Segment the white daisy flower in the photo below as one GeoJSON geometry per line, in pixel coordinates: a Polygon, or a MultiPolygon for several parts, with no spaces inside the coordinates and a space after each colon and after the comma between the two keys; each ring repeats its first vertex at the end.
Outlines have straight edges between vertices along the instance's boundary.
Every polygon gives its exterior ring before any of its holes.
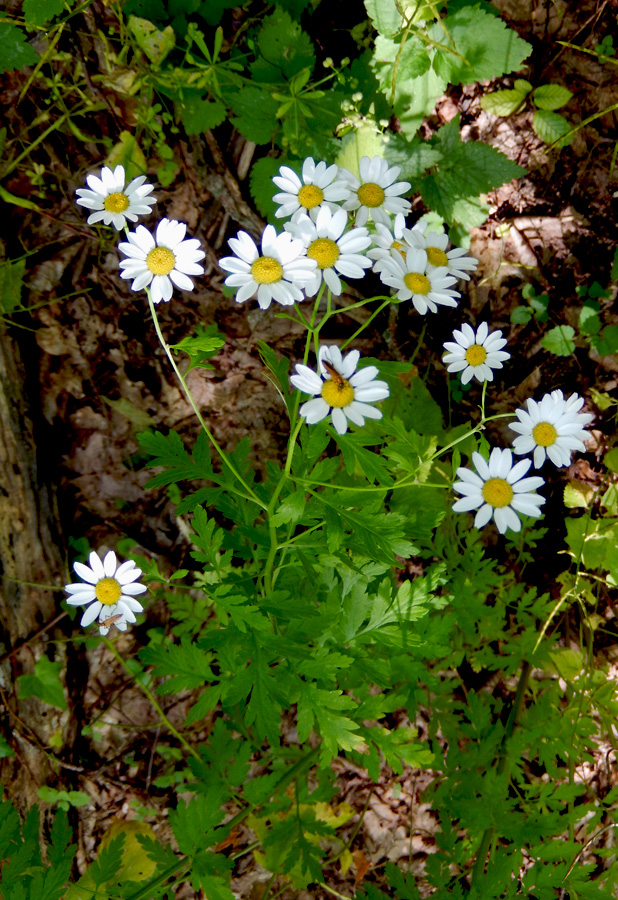
{"type": "Polygon", "coordinates": [[[123,165],[119,165],[113,170],[106,166],[101,169],[100,177],[89,175],[86,179],[90,189],[80,188],[75,191],[78,196],[77,204],[95,211],[87,219],[87,224],[93,224],[102,220],[105,225],[113,224],[118,231],[125,227],[126,221],[137,222],[139,215],[148,215],[151,211],[151,206],[156,203],[156,199],[149,195],[153,189],[152,185],[146,182],[146,175],[136,177],[125,188],[125,171],[123,165]]]}
{"type": "Polygon", "coordinates": [[[320,208],[326,206],[334,212],[339,208],[336,204],[349,198],[351,192],[345,183],[337,179],[339,170],[337,165],[328,166],[322,160],[316,164],[312,158],[308,157],[303,162],[301,179],[290,167],[281,166],[278,176],[274,176],[272,180],[281,191],[273,196],[273,201],[280,205],[275,214],[277,218],[289,217],[299,213],[308,214],[314,220],[320,208]]]}
{"type": "Polygon", "coordinates": [[[304,299],[302,289],[312,283],[317,264],[315,260],[307,258],[303,241],[295,239],[287,232],[278,235],[272,225],[267,225],[263,232],[261,245],[262,255],[253,240],[246,232],[239,232],[236,238],[230,238],[228,242],[236,256],[221,259],[219,264],[222,269],[232,273],[225,280],[226,285],[239,288],[235,298],[241,304],[257,293],[257,299],[261,309],[268,309],[273,299],[286,307],[304,299]]]}
{"type": "Polygon", "coordinates": [[[347,278],[362,278],[365,274],[364,270],[371,267],[371,260],[361,253],[370,246],[372,239],[366,227],[353,227],[344,233],[348,220],[348,213],[341,208],[334,213],[323,206],[318,212],[315,222],[307,215],[301,215],[285,226],[286,230],[303,241],[308,258],[316,261],[317,267],[313,273],[313,280],[305,288],[305,292],[308,297],[315,296],[324,280],[333,295],[338,296],[342,293],[342,285],[337,272],[347,278]]]}
{"type": "Polygon", "coordinates": [[[359,164],[360,180],[346,169],[340,169],[340,175],[347,184],[351,192],[351,197],[342,204],[345,210],[357,210],[355,222],[360,226],[365,225],[370,217],[377,223],[389,226],[392,215],[407,214],[411,208],[410,202],[400,196],[410,190],[411,185],[406,182],[395,182],[401,170],[398,166],[389,167],[385,160],[376,155],[372,158],[362,157],[359,164]]]}
{"type": "Polygon", "coordinates": [[[296,374],[291,376],[290,381],[294,387],[305,393],[314,395],[314,399],[305,402],[300,408],[299,413],[310,424],[315,424],[331,413],[331,420],[338,434],[347,432],[348,420],[359,426],[363,426],[366,418],[381,419],[382,412],[369,404],[389,397],[389,389],[386,383],[375,379],[379,373],[375,365],[356,371],[360,355],[359,351],[354,350],[343,356],[337,346],[322,345],[319,350],[318,359],[319,374],[303,364],[296,364],[296,374]]]}
{"type": "Polygon", "coordinates": [[[131,288],[135,291],[141,290],[150,285],[152,299],[154,303],[171,300],[174,285],[182,290],[193,291],[194,285],[189,275],[202,275],[205,269],[198,262],[206,256],[197,239],[185,239],[186,225],[178,221],[165,218],[159,222],[154,237],[144,226],[139,225],[135,231],[128,234],[128,241],[119,243],[118,249],[129,258],[120,261],[121,279],[134,279],[131,288]]]}
{"type": "Polygon", "coordinates": [[[122,631],[126,630],[128,623],[134,623],[136,619],[135,613],[143,612],[143,606],[134,596],[147,591],[146,585],[136,583],[142,572],[131,559],[118,566],[115,552],[109,551],[102,561],[96,552],[92,551],[89,556],[89,566],[79,562],[73,564],[74,570],[85,583],[74,583],[66,585],[65,589],[70,595],[65,601],[71,606],[87,605],[80,624],[85,628],[98,618],[100,634],[107,635],[112,624],[122,631]]]}
{"type": "Polygon", "coordinates": [[[547,457],[558,467],[569,466],[573,450],[585,451],[585,440],[587,433],[584,428],[594,417],[590,414],[579,412],[585,400],[576,393],[565,399],[561,390],[556,390],[543,396],[539,403],[532,399],[526,401],[527,409],[519,409],[515,413],[519,421],[508,427],[520,435],[513,442],[513,450],[517,455],[533,452],[534,468],[541,468],[547,457]]]}
{"type": "Polygon", "coordinates": [[[448,351],[443,358],[443,363],[448,363],[447,372],[459,372],[462,384],[467,384],[474,376],[480,382],[493,381],[493,370],[502,368],[504,360],[510,358],[510,354],[502,349],[507,343],[500,330],[495,331],[490,334],[487,323],[483,322],[476,331],[467,323],[463,324],[461,330],[454,330],[453,335],[455,342],[445,342],[443,346],[448,351]]]}
{"type": "Polygon", "coordinates": [[[404,256],[397,252],[389,258],[384,258],[378,261],[375,266],[383,283],[395,289],[397,298],[402,301],[411,299],[418,312],[423,315],[428,311],[437,312],[438,305],[456,307],[459,293],[451,287],[457,280],[448,273],[445,267],[429,269],[427,265],[427,254],[425,250],[410,248],[404,256]]]}
{"type": "Polygon", "coordinates": [[[546,500],[534,492],[545,482],[542,478],[537,476],[523,478],[531,464],[531,460],[522,460],[513,465],[512,452],[508,449],[494,448],[487,462],[478,452],[473,452],[472,460],[478,474],[465,467],[457,468],[457,476],[462,480],[454,483],[453,489],[464,496],[455,502],[452,507],[455,512],[465,512],[477,510],[474,522],[475,527],[482,528],[493,517],[500,533],[504,534],[507,529],[517,532],[521,530],[521,522],[517,513],[536,518],[540,516],[540,507],[546,500]]]}
{"type": "Polygon", "coordinates": [[[411,247],[417,247],[426,251],[428,259],[428,268],[434,267],[436,268],[445,267],[448,273],[458,279],[470,280],[469,272],[475,270],[478,265],[478,260],[466,255],[466,251],[462,248],[455,247],[447,251],[449,241],[447,234],[438,234],[434,232],[426,232],[427,222],[418,222],[413,229],[405,229],[401,238],[411,247]]]}
{"type": "Polygon", "coordinates": [[[395,216],[394,223],[389,227],[380,223],[376,223],[376,232],[372,234],[372,239],[374,246],[366,253],[370,258],[375,261],[390,257],[395,251],[404,252],[408,249],[402,242],[402,235],[405,228],[405,217],[401,212],[395,216]]]}

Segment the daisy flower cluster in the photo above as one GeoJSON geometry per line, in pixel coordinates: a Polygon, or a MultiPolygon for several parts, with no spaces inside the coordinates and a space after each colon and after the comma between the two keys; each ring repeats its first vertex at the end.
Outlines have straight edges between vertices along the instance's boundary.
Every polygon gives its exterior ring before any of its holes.
{"type": "MultiPolygon", "coordinates": [[[[575,393],[566,399],[559,389],[547,394],[538,402],[528,398],[525,408],[516,411],[517,422],[508,427],[519,435],[514,439],[512,449],[493,448],[487,461],[477,452],[471,454],[475,472],[463,466],[457,469],[458,479],[452,488],[463,496],[454,503],[453,510],[457,512],[476,511],[474,525],[480,529],[493,518],[500,533],[510,529],[516,532],[521,530],[520,513],[534,518],[541,515],[540,508],[546,500],[535,492],[545,483],[541,476],[526,476],[531,466],[539,469],[548,458],[558,467],[570,465],[573,450],[585,451],[585,426],[593,419],[592,415],[580,412],[584,399],[575,393]],[[532,458],[514,462],[513,453],[517,455],[532,453],[532,458]]],[[[443,357],[448,371],[460,373],[462,383],[466,384],[475,376],[480,383],[493,380],[493,369],[499,369],[510,354],[501,349],[507,343],[499,331],[490,333],[486,323],[482,323],[476,331],[466,323],[452,334],[456,341],[443,344],[448,353],[443,357]]]]}
{"type": "Polygon", "coordinates": [[[401,169],[378,156],[361,158],[358,177],[345,168],[308,158],[303,161],[300,175],[287,166],[282,166],[273,181],[278,191],[272,197],[278,207],[275,214],[278,219],[287,219],[280,234],[272,225],[266,226],[259,245],[244,231],[228,241],[234,255],[220,260],[220,268],[229,273],[224,282],[236,290],[236,301],[241,303],[255,296],[261,308],[267,309],[273,300],[287,307],[314,296],[325,286],[336,297],[344,291],[341,279],[361,279],[371,268],[399,301],[411,300],[419,313],[437,312],[438,306],[456,306],[459,294],[454,287],[459,278],[467,279],[478,263],[460,248],[448,249],[448,236],[427,231],[425,222],[407,229],[404,218],[412,207],[404,195],[411,189],[408,182],[398,180],[401,169]]]}
{"type": "Polygon", "coordinates": [[[149,215],[156,200],[151,194],[154,186],[146,182],[146,176],[138,176],[127,184],[124,167],[118,164],[114,169],[104,166],[99,175],[89,175],[86,180],[89,187],[76,189],[77,204],[94,211],[87,218],[88,225],[101,222],[105,225],[113,225],[117,231],[125,230],[127,240],[118,244],[118,250],[128,258],[120,261],[120,278],[132,280],[131,290],[149,289],[154,303],[171,300],[174,286],[191,292],[195,286],[190,276],[203,275],[204,269],[200,262],[206,256],[197,239],[185,239],[187,225],[175,220],[161,219],[153,235],[144,225],[139,225],[134,232],[129,232],[127,222],[136,222],[140,216],[149,215]]]}

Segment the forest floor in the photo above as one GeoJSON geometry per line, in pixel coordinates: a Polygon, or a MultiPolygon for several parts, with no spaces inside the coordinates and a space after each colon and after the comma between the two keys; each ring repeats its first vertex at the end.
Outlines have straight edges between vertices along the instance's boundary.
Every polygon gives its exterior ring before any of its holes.
{"type": "MultiPolygon", "coordinates": [[[[101,247],[74,201],[74,192],[101,163],[96,145],[62,144],[60,136],[39,155],[59,186],[55,201],[49,193],[43,216],[14,206],[5,211],[5,249],[31,252],[25,304],[37,307],[30,317],[21,316],[14,334],[24,359],[43,474],[55,487],[60,525],[66,542],[87,536],[92,547],[112,546],[125,535],[167,572],[192,565],[188,524],[174,514],[174,504],[165,491],[144,489],[153,472],[144,467],[135,434],[148,427],[177,430],[190,446],[198,432],[193,412],[180,391],[144,309],[144,299],[119,278],[114,235],[101,247]]],[[[443,310],[428,323],[424,347],[414,361],[429,389],[446,408],[448,401],[444,368],[439,361],[443,344],[465,317],[502,330],[513,357],[490,395],[492,412],[513,411],[526,397],[557,388],[586,396],[586,410],[596,413],[586,453],[578,458],[568,475],[593,486],[600,479],[598,463],[615,438],[615,417],[595,407],[592,390],[617,394],[618,360],[615,355],[600,358],[579,335],[572,357],[552,357],[541,347],[539,323],[511,324],[510,316],[527,284],[548,297],[550,322],[577,326],[582,302],[575,288],[597,284],[611,292],[602,302],[606,324],[618,324],[611,273],[618,230],[614,213],[618,180],[612,170],[616,138],[616,112],[607,112],[576,133],[570,147],[551,151],[532,132],[530,110],[502,120],[481,110],[480,99],[487,91],[512,84],[505,81],[453,88],[422,126],[425,137],[460,113],[464,138],[488,142],[524,167],[528,174],[489,195],[492,212],[486,223],[472,232],[471,253],[481,261],[475,278],[463,286],[459,310],[443,310]]],[[[192,293],[180,293],[158,309],[165,338],[172,344],[194,330],[196,323],[216,323],[227,341],[212,370],[195,369],[188,378],[191,390],[218,441],[227,450],[248,434],[258,470],[281,453],[286,431],[286,413],[258,356],[258,341],[295,361],[302,353],[301,333],[289,321],[249,303],[240,307],[222,293],[223,276],[216,259],[227,254],[227,241],[241,226],[259,235],[260,220],[251,211],[246,179],[237,174],[244,141],[234,134],[225,145],[214,137],[183,145],[180,173],[170,188],[156,191],[166,216],[184,221],[206,249],[206,272],[192,293]],[[203,162],[233,187],[225,201],[214,195],[203,162]]],[[[165,837],[168,792],[152,782],[170,769],[148,702],[101,645],[94,641],[78,650],[84,683],[72,685],[84,724],[92,728],[91,764],[64,768],[67,788],[88,792],[93,804],[77,813],[80,871],[95,854],[100,838],[114,818],[134,811],[165,837]]],[[[344,873],[335,865],[328,883],[348,897],[368,873],[378,883],[385,860],[400,861],[421,877],[425,858],[434,851],[435,817],[422,797],[432,772],[405,771],[397,777],[386,767],[376,786],[363,770],[338,762],[339,801],[351,804],[354,814],[345,829],[358,828],[352,869],[344,873]]],[[[562,45],[616,34],[616,2],[534,2],[499,0],[501,15],[535,48],[525,76],[535,83],[558,82],[575,95],[564,112],[574,124],[618,103],[617,67],[562,45]]],[[[425,322],[401,305],[376,323],[375,339],[364,338],[358,346],[381,358],[409,359],[425,322]]],[[[563,510],[559,483],[548,501],[544,522],[548,535],[534,564],[541,581],[559,573],[563,510]]],[[[269,877],[249,853],[240,859],[232,886],[242,896],[260,900],[260,887],[269,877]]],[[[13,106],[27,76],[14,71],[0,86],[7,124],[18,132],[28,126],[21,108],[13,106]]],[[[118,637],[119,650],[129,658],[154,622],[165,623],[167,612],[162,600],[149,609],[148,622],[118,637]]],[[[599,752],[596,764],[580,774],[590,785],[609,779],[607,759],[599,752]]],[[[5,187],[25,197],[29,181],[17,171],[5,187]]],[[[475,404],[465,394],[452,422],[463,421],[475,404]]],[[[342,313],[331,339],[346,333],[351,321],[342,313]]],[[[240,831],[233,836],[237,849],[250,843],[249,835],[240,831]]],[[[165,709],[171,720],[182,724],[183,708],[165,709]]],[[[308,890],[302,897],[323,896],[308,890]]]]}

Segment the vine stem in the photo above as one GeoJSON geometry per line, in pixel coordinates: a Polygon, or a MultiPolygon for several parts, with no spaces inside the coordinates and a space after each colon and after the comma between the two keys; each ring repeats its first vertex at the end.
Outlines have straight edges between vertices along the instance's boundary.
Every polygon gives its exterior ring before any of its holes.
{"type": "Polygon", "coordinates": [[[177,729],[172,724],[164,712],[154,695],[140,678],[136,678],[134,673],[112,643],[107,637],[103,637],[103,642],[116,659],[123,667],[137,684],[149,700],[157,712],[168,729],[191,755],[202,763],[202,758],[177,729]]]}
{"type": "Polygon", "coordinates": [[[259,505],[262,509],[266,510],[267,506],[255,493],[252,488],[248,485],[219,444],[208,427],[190,392],[185,379],[175,361],[170,347],[164,339],[150,290],[146,288],[150,308],[156,332],[160,342],[191,406],[201,427],[224,463],[230,470],[247,493],[249,498],[259,505]]]}

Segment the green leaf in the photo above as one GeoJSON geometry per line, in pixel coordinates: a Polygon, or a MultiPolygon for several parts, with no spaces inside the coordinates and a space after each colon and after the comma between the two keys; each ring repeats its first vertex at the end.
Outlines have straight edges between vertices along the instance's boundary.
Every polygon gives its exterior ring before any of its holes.
{"type": "Polygon", "coordinates": [[[34,65],[39,61],[39,55],[31,45],[26,42],[26,37],[23,31],[11,23],[0,23],[0,73],[34,65]]]}
{"type": "Polygon", "coordinates": [[[398,80],[396,88],[396,94],[393,112],[398,119],[402,132],[410,139],[416,134],[426,116],[430,114],[439,98],[443,95],[447,87],[448,81],[437,74],[431,67],[423,75],[403,83],[398,80]]]}
{"type": "Polygon", "coordinates": [[[481,98],[480,104],[482,109],[495,115],[505,117],[510,115],[518,109],[526,99],[527,94],[516,90],[501,90],[486,95],[481,98]]]}
{"type": "Polygon", "coordinates": [[[510,313],[510,321],[514,324],[526,324],[533,318],[533,312],[529,307],[523,306],[518,306],[510,313]]]}
{"type": "Polygon", "coordinates": [[[424,202],[450,224],[454,222],[474,221],[484,214],[478,196],[524,174],[525,170],[493,148],[480,142],[461,142],[459,130],[459,114],[432,137],[432,145],[441,151],[442,157],[436,172],[424,177],[420,184],[420,192],[424,202]]]}
{"type": "Polygon", "coordinates": [[[259,51],[258,59],[250,67],[252,77],[255,81],[273,83],[289,80],[307,66],[312,73],[315,63],[315,52],[310,38],[292,18],[288,12],[279,7],[275,7],[275,11],[263,21],[262,27],[257,36],[257,44],[259,51]]]}
{"type": "Polygon", "coordinates": [[[8,757],[15,756],[14,752],[7,740],[2,736],[0,736],[0,759],[8,757]]]}
{"type": "Polygon", "coordinates": [[[134,135],[127,131],[121,132],[119,140],[108,155],[105,161],[106,165],[112,168],[120,164],[124,166],[127,179],[131,179],[147,172],[147,161],[134,135]]]}
{"type": "Polygon", "coordinates": [[[101,847],[96,860],[90,866],[88,872],[92,879],[96,887],[102,886],[107,882],[112,880],[118,873],[122,865],[122,857],[125,839],[124,835],[120,833],[105,845],[101,847]]]}
{"type": "Polygon", "coordinates": [[[159,66],[175,45],[175,32],[169,24],[163,31],[158,30],[156,26],[148,20],[131,15],[128,22],[129,29],[133,34],[138,45],[148,58],[155,66],[159,66]]]}
{"type": "Polygon", "coordinates": [[[271,142],[275,129],[278,124],[277,112],[279,107],[279,102],[268,92],[260,88],[252,86],[246,86],[242,91],[228,97],[228,101],[235,115],[231,120],[234,127],[249,140],[259,144],[266,144],[271,142]]]}
{"type": "Polygon", "coordinates": [[[372,124],[362,124],[345,136],[342,142],[340,151],[335,161],[338,166],[345,168],[358,177],[360,172],[359,166],[360,160],[363,156],[372,157],[376,155],[384,158],[386,154],[386,142],[383,135],[372,124]]]}
{"type": "Polygon", "coordinates": [[[203,686],[205,682],[209,682],[215,679],[210,664],[212,656],[193,643],[189,637],[184,635],[180,645],[169,641],[157,644],[152,642],[139,651],[138,655],[143,664],[154,666],[155,677],[166,677],[165,681],[158,685],[157,692],[166,695],[170,693],[187,690],[203,686]]]}
{"type": "Polygon", "coordinates": [[[317,721],[322,738],[321,757],[321,765],[328,765],[332,759],[341,750],[353,750],[363,743],[363,738],[357,734],[360,725],[341,713],[346,710],[353,709],[357,706],[352,699],[338,690],[325,690],[318,688],[315,684],[303,682],[298,700],[298,732],[301,742],[305,742],[317,721]]]}
{"type": "Polygon", "coordinates": [[[185,337],[178,344],[170,345],[172,350],[181,351],[187,354],[191,361],[187,371],[197,368],[211,369],[215,368],[206,361],[217,355],[225,343],[225,339],[218,330],[216,324],[212,324],[205,327],[199,327],[197,335],[193,337],[185,337]]]}
{"type": "Polygon", "coordinates": [[[579,329],[582,334],[591,335],[597,335],[601,329],[601,322],[598,315],[599,303],[585,303],[580,312],[579,323],[579,329]]]}
{"type": "Polygon", "coordinates": [[[603,464],[611,471],[618,474],[618,448],[614,448],[606,453],[603,460],[603,464]]]}
{"type": "Polygon", "coordinates": [[[20,698],[25,698],[34,696],[46,703],[62,710],[66,710],[67,706],[62,685],[60,679],[60,675],[62,668],[62,662],[51,662],[46,656],[42,656],[35,664],[34,673],[22,675],[17,677],[20,698]]]}
{"type": "Polygon", "coordinates": [[[429,70],[431,63],[425,44],[415,35],[408,36],[402,49],[401,38],[396,41],[378,34],[375,43],[375,48],[372,63],[372,68],[378,80],[380,88],[389,100],[393,95],[393,78],[395,78],[394,93],[395,105],[402,95],[407,94],[410,88],[410,81],[423,75],[429,70]],[[395,73],[395,63],[397,63],[397,68],[395,73]]]}
{"type": "Polygon", "coordinates": [[[396,34],[402,27],[402,16],[397,6],[396,0],[364,0],[365,7],[374,27],[379,35],[392,36],[396,34]]]}
{"type": "Polygon", "coordinates": [[[618,353],[618,325],[609,325],[604,328],[602,332],[602,337],[608,348],[608,353],[618,353]]]}
{"type": "Polygon", "coordinates": [[[397,165],[402,169],[397,180],[414,181],[418,179],[430,168],[442,160],[442,151],[416,136],[410,141],[402,134],[393,134],[384,149],[384,157],[390,165],[397,165]]]}
{"type": "Polygon", "coordinates": [[[64,8],[63,0],[24,0],[23,7],[24,18],[27,26],[41,27],[63,12],[64,8]]]}
{"type": "Polygon", "coordinates": [[[187,452],[177,432],[171,431],[167,436],[157,432],[144,432],[137,435],[137,439],[143,450],[151,454],[155,458],[147,463],[147,467],[162,466],[168,470],[156,476],[148,482],[147,487],[159,487],[183,480],[189,480],[205,478],[218,483],[221,479],[213,472],[210,461],[208,438],[201,432],[194,446],[193,457],[187,452]]]}
{"type": "Polygon", "coordinates": [[[263,157],[252,164],[249,180],[249,188],[257,209],[260,214],[271,222],[275,222],[275,213],[279,205],[272,200],[273,196],[278,190],[273,183],[272,178],[278,174],[281,165],[290,165],[289,161],[279,158],[263,157]]]}
{"type": "Polygon", "coordinates": [[[454,84],[462,82],[468,84],[482,80],[495,78],[520,69],[523,61],[531,54],[532,46],[521,38],[500,19],[477,7],[466,6],[432,26],[428,33],[430,39],[455,50],[457,54],[441,49],[436,50],[432,65],[437,74],[448,82],[454,84]]]}
{"type": "Polygon", "coordinates": [[[6,260],[0,264],[0,313],[5,314],[11,313],[13,310],[22,306],[21,299],[21,292],[23,277],[25,270],[25,258],[14,262],[10,260],[6,260]]]}
{"type": "Polygon", "coordinates": [[[201,91],[190,93],[185,89],[183,99],[177,101],[176,105],[180,112],[181,120],[188,135],[192,135],[204,133],[216,127],[225,121],[227,113],[225,105],[219,101],[210,100],[204,97],[201,91]]]}
{"type": "Polygon", "coordinates": [[[541,341],[542,347],[552,354],[559,356],[569,356],[575,351],[575,345],[573,339],[575,332],[571,326],[558,326],[550,330],[541,341]]]}
{"type": "MultiPolygon", "coordinates": [[[[532,123],[533,129],[540,139],[547,143],[552,143],[557,141],[569,132],[571,127],[567,120],[559,114],[549,110],[540,109],[535,112],[532,123]]],[[[562,147],[569,143],[571,138],[561,140],[558,146],[562,147]]]]}
{"type": "Polygon", "coordinates": [[[573,95],[571,91],[561,85],[555,84],[546,84],[538,87],[533,91],[533,101],[538,108],[544,110],[555,110],[567,104],[573,95]]]}

